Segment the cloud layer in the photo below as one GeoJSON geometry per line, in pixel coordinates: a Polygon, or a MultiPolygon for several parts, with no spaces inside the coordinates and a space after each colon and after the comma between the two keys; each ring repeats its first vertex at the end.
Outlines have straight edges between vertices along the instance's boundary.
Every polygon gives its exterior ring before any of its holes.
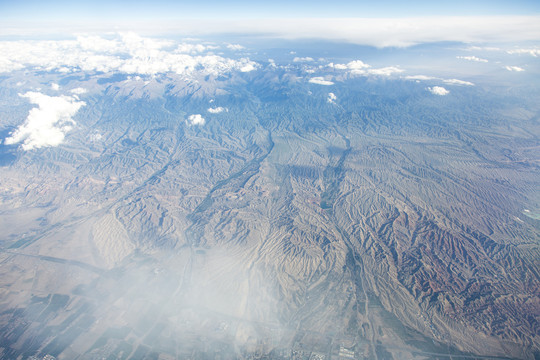
{"type": "Polygon", "coordinates": [[[393,18],[302,18],[260,19],[255,20],[245,19],[241,22],[224,20],[213,21],[203,24],[199,21],[170,24],[170,32],[176,32],[181,31],[192,35],[224,33],[259,34],[288,39],[304,39],[311,38],[342,41],[365,45],[380,47],[396,46],[401,47],[424,43],[429,43],[446,41],[470,43],[475,42],[483,43],[533,41],[540,39],[540,16],[433,16],[427,17],[393,18]]]}
{"type": "Polygon", "coordinates": [[[74,96],[66,96],[52,97],[36,92],[28,92],[21,96],[28,99],[33,104],[39,107],[31,109],[25,123],[12,133],[11,136],[5,139],[5,144],[11,144],[22,143],[21,148],[27,151],[33,149],[52,146],[56,146],[63,142],[65,135],[72,127],[75,123],[72,118],[82,106],[87,105],[74,96]]]}
{"type": "Polygon", "coordinates": [[[168,40],[159,40],[141,37],[133,33],[122,33],[110,39],[94,36],[80,36],[75,40],[51,41],[0,41],[0,72],[8,72],[25,68],[32,68],[40,70],[64,72],[83,71],[115,72],[152,75],[169,72],[189,76],[196,72],[217,75],[233,71],[247,72],[255,70],[258,65],[246,58],[236,60],[209,53],[203,55],[199,53],[216,48],[199,44],[176,43],[168,40]]]}
{"type": "Polygon", "coordinates": [[[193,37],[217,34],[243,34],[260,35],[288,39],[321,39],[343,41],[359,44],[380,47],[397,46],[401,47],[424,43],[441,42],[445,41],[471,43],[475,42],[487,44],[495,42],[506,43],[528,41],[536,41],[540,39],[540,15],[531,16],[440,16],[385,18],[263,18],[252,19],[244,18],[240,21],[236,19],[205,18],[162,21],[158,24],[154,21],[106,21],[81,24],[76,27],[66,24],[33,23],[33,28],[13,22],[4,25],[0,32],[4,36],[34,33],[41,35],[45,33],[63,34],[71,32],[93,32],[110,31],[110,29],[133,30],[149,35],[182,34],[193,37]]]}

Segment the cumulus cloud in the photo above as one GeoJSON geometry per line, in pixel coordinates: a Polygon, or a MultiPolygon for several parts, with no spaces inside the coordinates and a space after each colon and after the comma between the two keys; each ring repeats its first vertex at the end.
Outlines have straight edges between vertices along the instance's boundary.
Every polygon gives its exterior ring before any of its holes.
{"type": "MultiPolygon", "coordinates": [[[[24,65],[18,62],[11,59],[7,58],[5,54],[2,56],[0,52],[0,73],[10,72],[23,69],[24,65]]],[[[1,47],[0,45],[0,49],[1,51],[1,47]]]]}
{"type": "Polygon", "coordinates": [[[331,93],[328,93],[327,102],[333,104],[335,104],[336,99],[337,101],[337,96],[333,93],[329,92],[331,93]]]}
{"type": "Polygon", "coordinates": [[[31,109],[25,123],[15,130],[10,137],[5,139],[5,144],[11,144],[22,143],[21,148],[26,151],[38,148],[45,147],[56,146],[63,142],[65,135],[72,127],[75,123],[72,118],[82,106],[87,105],[75,97],[67,96],[52,97],[36,92],[28,92],[20,96],[28,99],[33,104],[39,107],[31,109]]]}
{"type": "Polygon", "coordinates": [[[457,56],[458,59],[462,59],[470,61],[479,62],[487,63],[488,61],[487,59],[479,58],[475,56],[457,56]]]}
{"type": "Polygon", "coordinates": [[[199,114],[192,114],[194,115],[190,115],[187,120],[187,124],[190,126],[195,125],[199,125],[201,126],[205,124],[205,119],[199,114]]]}
{"type": "Polygon", "coordinates": [[[314,60],[313,58],[309,57],[294,57],[293,62],[313,62],[314,60]]]}
{"type": "Polygon", "coordinates": [[[55,91],[58,91],[60,88],[58,84],[56,83],[52,83],[51,85],[51,89],[55,91]]]}
{"type": "Polygon", "coordinates": [[[322,77],[314,77],[309,80],[310,84],[311,83],[322,85],[327,85],[325,86],[333,85],[334,83],[334,82],[326,80],[322,77]]]}
{"type": "Polygon", "coordinates": [[[187,76],[197,73],[218,75],[224,73],[235,71],[248,72],[256,69],[257,64],[246,58],[232,59],[212,54],[192,55],[208,49],[210,47],[200,44],[176,44],[171,41],[141,37],[133,33],[124,33],[116,35],[113,39],[106,39],[96,36],[80,36],[75,40],[51,41],[0,41],[0,72],[8,72],[25,68],[49,71],[68,72],[84,71],[115,72],[150,75],[169,72],[187,76]]]}
{"type": "Polygon", "coordinates": [[[449,94],[449,91],[443,87],[437,86],[433,86],[435,87],[429,87],[428,90],[429,91],[433,94],[443,96],[449,94]]]}
{"type": "Polygon", "coordinates": [[[210,113],[220,113],[224,111],[228,111],[228,109],[223,107],[216,107],[214,108],[209,108],[206,110],[210,113]]]}
{"type": "Polygon", "coordinates": [[[524,69],[520,67],[516,66],[505,66],[505,69],[509,71],[516,72],[520,72],[524,71],[524,69]]]}
{"type": "Polygon", "coordinates": [[[365,63],[360,60],[355,60],[350,62],[349,62],[346,67],[349,69],[354,70],[368,68],[371,66],[365,63]]]}
{"type": "Polygon", "coordinates": [[[331,63],[327,66],[332,67],[337,70],[356,70],[368,68],[371,66],[365,63],[360,60],[355,60],[345,64],[337,64],[331,63]]]}
{"type": "Polygon", "coordinates": [[[239,67],[239,70],[242,72],[250,72],[256,70],[256,64],[252,62],[247,62],[245,63],[239,67]]]}

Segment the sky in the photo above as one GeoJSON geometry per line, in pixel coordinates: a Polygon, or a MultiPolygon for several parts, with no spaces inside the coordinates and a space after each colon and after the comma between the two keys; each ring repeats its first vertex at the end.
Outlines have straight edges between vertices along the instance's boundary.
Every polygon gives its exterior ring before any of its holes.
{"type": "Polygon", "coordinates": [[[392,0],[375,1],[351,0],[272,0],[227,0],[186,1],[162,0],[147,1],[135,0],[127,1],[95,0],[91,1],[63,0],[42,1],[36,0],[0,0],[0,17],[4,19],[19,20],[41,20],[45,18],[57,20],[66,19],[102,19],[129,18],[134,20],[200,18],[252,18],[361,17],[405,17],[428,16],[473,16],[496,15],[540,15],[540,0],[517,0],[513,1],[493,0],[429,0],[414,1],[392,0]]]}
{"type": "Polygon", "coordinates": [[[132,31],[149,36],[158,36],[174,34],[194,37],[221,34],[244,34],[289,39],[304,39],[308,38],[341,41],[380,47],[395,46],[401,47],[430,42],[451,41],[472,43],[540,41],[540,0],[516,0],[512,1],[492,0],[413,1],[393,0],[374,1],[354,0],[273,0],[186,1],[162,0],[145,1],[137,0],[126,1],[96,0],[89,1],[65,0],[0,0],[0,39],[85,33],[132,31]]]}

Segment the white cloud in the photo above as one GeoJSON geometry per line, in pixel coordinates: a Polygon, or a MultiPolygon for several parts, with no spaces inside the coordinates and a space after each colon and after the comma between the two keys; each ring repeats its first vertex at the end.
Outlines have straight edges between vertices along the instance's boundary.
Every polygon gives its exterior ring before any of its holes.
{"type": "Polygon", "coordinates": [[[59,85],[56,83],[52,83],[51,85],[51,89],[57,91],[60,89],[59,85]]]}
{"type": "Polygon", "coordinates": [[[311,83],[322,85],[327,85],[325,86],[333,85],[334,83],[334,82],[326,80],[322,77],[314,77],[309,80],[310,84],[311,83]]]}
{"type": "Polygon", "coordinates": [[[313,62],[314,60],[313,58],[309,57],[294,57],[293,62],[313,62]]]}
{"type": "Polygon", "coordinates": [[[234,51],[237,51],[245,49],[245,47],[241,45],[237,44],[229,44],[228,43],[227,48],[234,51]]]}
{"type": "Polygon", "coordinates": [[[218,107],[214,108],[209,108],[206,110],[210,113],[220,113],[224,111],[228,111],[228,109],[226,108],[221,107],[218,107]]]}
{"type": "Polygon", "coordinates": [[[70,91],[72,94],[81,95],[87,92],[87,90],[83,88],[79,87],[77,88],[71,89],[70,91]]]}
{"type": "MultiPolygon", "coordinates": [[[[10,72],[23,69],[24,65],[8,58],[5,54],[3,56],[0,52],[0,73],[5,72],[10,72]]],[[[1,46],[0,49],[1,51],[1,46]]]]}
{"type": "Polygon", "coordinates": [[[368,68],[367,73],[373,75],[385,76],[389,76],[395,73],[399,73],[404,71],[403,70],[399,68],[395,67],[383,67],[385,68],[373,69],[369,69],[368,68]]]}
{"type": "Polygon", "coordinates": [[[433,86],[435,87],[429,87],[428,90],[433,94],[443,96],[449,94],[449,91],[443,87],[437,86],[433,86]]]}
{"type": "Polygon", "coordinates": [[[405,76],[402,78],[407,80],[426,81],[440,81],[446,84],[453,85],[457,85],[474,86],[474,83],[467,81],[456,79],[446,79],[435,77],[423,75],[408,75],[410,76],[405,76]]]}
{"type": "Polygon", "coordinates": [[[521,72],[525,70],[524,69],[520,67],[516,66],[505,66],[505,69],[509,71],[517,72],[521,72]]]}
{"type": "Polygon", "coordinates": [[[434,77],[423,75],[408,75],[410,76],[405,76],[404,79],[409,80],[419,80],[424,81],[431,80],[435,80],[439,79],[434,77]]]}
{"type": "Polygon", "coordinates": [[[196,125],[201,125],[201,126],[205,124],[205,119],[199,114],[194,114],[189,116],[187,121],[186,121],[189,126],[196,125]]]}
{"type": "Polygon", "coordinates": [[[167,40],[158,40],[141,37],[133,33],[121,33],[111,40],[101,38],[97,36],[80,36],[75,40],[51,41],[0,41],[0,72],[8,72],[25,68],[49,71],[69,72],[80,71],[119,72],[131,74],[139,74],[152,75],[169,72],[186,76],[190,76],[196,73],[217,75],[234,71],[248,72],[256,69],[257,64],[246,58],[236,60],[212,54],[200,55],[189,55],[210,48],[201,44],[179,44],[175,49],[175,43],[167,40]]]}
{"type": "Polygon", "coordinates": [[[335,64],[331,63],[327,66],[332,67],[337,70],[349,70],[350,75],[368,75],[385,76],[389,76],[395,73],[403,72],[403,70],[397,67],[372,68],[371,65],[367,64],[360,60],[355,60],[345,64],[335,64]]]}
{"type": "Polygon", "coordinates": [[[462,80],[456,79],[442,79],[443,83],[447,84],[456,85],[474,86],[474,83],[462,80]]]}
{"type": "Polygon", "coordinates": [[[335,65],[332,63],[328,65],[331,66],[335,68],[335,69],[342,70],[346,70],[348,69],[347,65],[343,64],[335,64],[335,65]]]}
{"type": "Polygon", "coordinates": [[[502,51],[502,49],[497,47],[487,46],[482,47],[480,46],[470,46],[465,50],[474,51],[502,51]]]}
{"type": "Polygon", "coordinates": [[[256,70],[256,66],[255,63],[251,62],[247,62],[245,63],[238,69],[242,72],[250,72],[256,70]]]}
{"type": "Polygon", "coordinates": [[[352,70],[368,68],[371,66],[365,63],[360,60],[354,60],[356,61],[352,61],[347,64],[347,68],[352,70]]]}
{"type": "Polygon", "coordinates": [[[488,61],[487,59],[479,58],[475,56],[457,56],[458,59],[462,59],[470,61],[478,62],[482,62],[487,63],[488,61]]]}
{"type": "Polygon", "coordinates": [[[328,66],[338,70],[354,70],[365,69],[370,67],[371,66],[365,63],[360,60],[355,60],[345,64],[334,64],[332,63],[328,64],[328,66]]]}
{"type": "Polygon", "coordinates": [[[538,48],[531,48],[527,49],[515,49],[507,51],[508,54],[525,54],[530,55],[535,57],[540,56],[540,49],[538,48]]]}
{"type": "Polygon", "coordinates": [[[201,44],[195,44],[183,43],[178,45],[174,52],[177,53],[186,53],[190,54],[201,53],[207,50],[207,46],[205,46],[201,44]]]}
{"type": "Polygon", "coordinates": [[[87,105],[74,97],[67,96],[53,97],[36,92],[26,92],[22,97],[28,98],[31,103],[39,106],[31,109],[25,123],[12,133],[11,136],[5,139],[5,144],[11,144],[22,143],[22,150],[30,150],[43,147],[56,146],[63,142],[65,135],[72,127],[75,123],[72,118],[82,106],[87,105]]]}
{"type": "Polygon", "coordinates": [[[333,93],[329,92],[331,93],[328,93],[327,102],[330,103],[335,104],[336,99],[337,101],[337,96],[333,93]]]}

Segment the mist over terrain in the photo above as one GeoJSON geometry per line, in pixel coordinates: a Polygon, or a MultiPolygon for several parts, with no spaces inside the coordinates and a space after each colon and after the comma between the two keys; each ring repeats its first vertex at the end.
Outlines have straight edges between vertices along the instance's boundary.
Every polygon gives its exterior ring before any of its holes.
{"type": "Polygon", "coordinates": [[[0,41],[0,357],[7,359],[44,359],[48,354],[58,359],[464,359],[471,358],[534,359],[540,357],[540,248],[540,66],[540,48],[533,43],[469,44],[448,41],[400,47],[376,47],[317,40],[300,41],[236,35],[197,39],[144,37],[128,31],[51,40],[7,39],[0,41]]]}

